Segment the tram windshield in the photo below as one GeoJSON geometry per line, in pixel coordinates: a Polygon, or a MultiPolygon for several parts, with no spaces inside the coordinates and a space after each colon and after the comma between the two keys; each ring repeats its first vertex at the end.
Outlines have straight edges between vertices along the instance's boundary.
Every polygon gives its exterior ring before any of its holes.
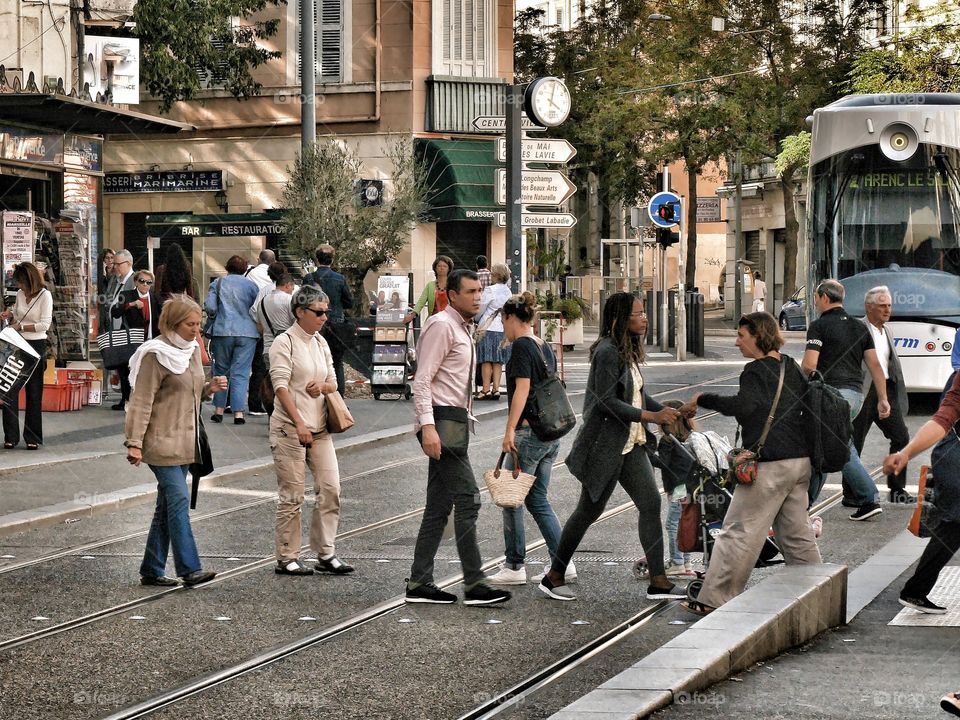
{"type": "Polygon", "coordinates": [[[956,293],[960,285],[960,154],[957,150],[922,144],[912,158],[900,163],[887,159],[877,146],[866,146],[842,153],[819,163],[812,171],[810,230],[812,268],[817,278],[836,276],[841,280],[872,271],[881,271],[894,266],[908,284],[918,291],[931,290],[924,308],[914,306],[917,315],[954,315],[958,314],[956,293]]]}

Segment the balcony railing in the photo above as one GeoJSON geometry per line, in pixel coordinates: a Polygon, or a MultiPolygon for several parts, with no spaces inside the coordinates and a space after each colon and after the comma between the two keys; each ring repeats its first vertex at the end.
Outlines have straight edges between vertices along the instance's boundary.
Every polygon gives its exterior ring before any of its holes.
{"type": "Polygon", "coordinates": [[[427,78],[428,96],[425,127],[428,132],[474,133],[482,132],[472,125],[474,118],[481,116],[504,116],[504,92],[505,82],[498,78],[475,78],[433,75],[427,78]]]}

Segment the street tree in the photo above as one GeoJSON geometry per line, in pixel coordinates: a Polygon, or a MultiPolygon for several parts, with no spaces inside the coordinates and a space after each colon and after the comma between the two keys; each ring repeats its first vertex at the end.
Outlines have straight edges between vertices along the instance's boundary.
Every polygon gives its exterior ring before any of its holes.
{"type": "MultiPolygon", "coordinates": [[[[364,169],[356,151],[337,139],[325,139],[316,143],[297,156],[282,194],[285,227],[290,251],[302,259],[311,259],[318,245],[328,243],[335,248],[339,267],[347,279],[355,298],[365,297],[363,284],[367,274],[396,259],[407,242],[414,225],[423,219],[427,208],[424,174],[413,153],[412,141],[402,138],[384,148],[385,159],[392,169],[389,179],[385,182],[384,200],[381,205],[361,206],[357,185],[364,169]]],[[[362,317],[366,305],[359,302],[354,305],[354,313],[362,317]]]]}
{"type": "Polygon", "coordinates": [[[272,59],[280,57],[280,52],[265,48],[263,42],[277,34],[280,21],[278,17],[265,17],[261,15],[266,9],[285,6],[284,0],[139,0],[134,7],[133,18],[141,45],[140,73],[142,82],[151,95],[159,100],[161,112],[167,112],[175,102],[193,99],[210,85],[223,88],[239,100],[258,95],[263,87],[250,72],[272,59]]]}

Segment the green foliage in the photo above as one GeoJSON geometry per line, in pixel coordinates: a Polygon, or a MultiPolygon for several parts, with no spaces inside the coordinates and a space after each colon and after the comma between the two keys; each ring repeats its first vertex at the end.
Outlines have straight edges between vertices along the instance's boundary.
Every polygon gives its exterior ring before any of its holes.
{"type": "Polygon", "coordinates": [[[960,92],[960,77],[958,73],[960,30],[954,23],[940,22],[930,23],[925,21],[928,14],[941,18],[949,17],[950,8],[943,3],[935,7],[921,10],[916,6],[908,5],[903,24],[912,29],[896,39],[892,46],[872,49],[861,54],[853,63],[847,78],[846,87],[851,94],[894,93],[960,92]]]}
{"type": "Polygon", "coordinates": [[[586,307],[586,303],[582,299],[574,297],[561,298],[549,291],[544,294],[537,296],[537,302],[541,309],[545,311],[559,312],[564,319],[569,322],[581,319],[584,315],[586,307]]]}
{"type": "Polygon", "coordinates": [[[807,168],[809,163],[811,135],[808,131],[802,131],[784,139],[781,143],[781,152],[776,156],[775,166],[778,177],[782,177],[787,174],[807,168]]]}
{"type": "Polygon", "coordinates": [[[279,19],[253,19],[253,15],[271,7],[286,5],[285,0],[138,0],[134,9],[136,32],[141,42],[140,80],[151,95],[160,100],[161,111],[166,112],[177,101],[193,99],[205,89],[200,76],[209,75],[214,85],[223,87],[239,100],[258,95],[262,86],[252,78],[251,70],[281,56],[279,52],[266,50],[258,43],[275,35],[279,27],[279,19]],[[239,26],[233,28],[230,18],[241,18],[239,26]]]}
{"type": "Polygon", "coordinates": [[[361,177],[362,165],[355,151],[340,141],[329,139],[317,143],[298,156],[283,191],[281,201],[284,211],[284,222],[290,250],[303,259],[311,259],[318,244],[329,243],[335,248],[338,267],[349,276],[356,293],[368,273],[395,259],[407,242],[414,225],[423,219],[426,209],[426,193],[423,170],[415,160],[410,139],[401,139],[384,149],[385,157],[394,170],[386,184],[384,205],[371,207],[358,207],[356,182],[361,177]]]}

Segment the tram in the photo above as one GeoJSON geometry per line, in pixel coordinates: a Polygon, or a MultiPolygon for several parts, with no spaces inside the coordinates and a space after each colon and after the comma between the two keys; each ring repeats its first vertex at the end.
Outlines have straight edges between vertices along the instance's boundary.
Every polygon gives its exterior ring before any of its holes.
{"type": "MultiPolygon", "coordinates": [[[[909,392],[940,392],[951,372],[950,357],[960,318],[960,94],[887,94],[850,96],[813,112],[805,239],[800,242],[806,254],[807,288],[814,288],[819,281],[830,276],[841,281],[846,289],[845,309],[853,316],[863,317],[865,291],[882,284],[890,288],[893,306],[890,328],[909,392]]],[[[808,323],[815,316],[811,301],[806,308],[808,323]]]]}

